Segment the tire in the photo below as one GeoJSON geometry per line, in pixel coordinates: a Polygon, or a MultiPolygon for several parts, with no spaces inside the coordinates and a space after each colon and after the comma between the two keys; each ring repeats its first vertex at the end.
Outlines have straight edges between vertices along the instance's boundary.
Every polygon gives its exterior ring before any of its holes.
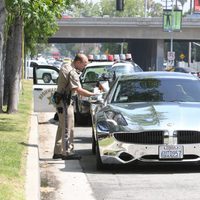
{"type": "Polygon", "coordinates": [[[96,142],[94,134],[94,131],[92,127],[92,152],[95,156],[96,152],[96,145],[97,147],[96,142]]]}
{"type": "Polygon", "coordinates": [[[79,126],[80,125],[81,127],[81,125],[85,126],[86,125],[90,125],[91,123],[90,115],[88,113],[88,117],[86,114],[82,114],[79,110],[78,104],[78,100],[76,98],[75,103],[75,107],[76,107],[75,109],[76,111],[74,115],[75,117],[75,124],[79,126]]]}
{"type": "Polygon", "coordinates": [[[52,79],[50,74],[46,73],[44,73],[42,77],[42,78],[45,84],[46,83],[50,83],[51,79],[52,79]]]}
{"type": "Polygon", "coordinates": [[[102,170],[106,169],[106,165],[102,163],[101,157],[100,156],[100,152],[98,143],[97,141],[96,148],[96,166],[97,170],[102,170]]]}
{"type": "Polygon", "coordinates": [[[57,111],[54,115],[54,119],[55,121],[59,121],[58,115],[57,111]]]}
{"type": "Polygon", "coordinates": [[[84,116],[83,118],[82,114],[77,111],[75,114],[75,121],[76,125],[77,125],[81,126],[86,124],[87,122],[86,123],[84,116]]]}
{"type": "Polygon", "coordinates": [[[81,125],[82,123],[81,124],[82,120],[82,117],[80,112],[79,111],[78,104],[78,100],[76,96],[75,103],[75,114],[74,112],[75,120],[75,124],[77,125],[81,125]]]}

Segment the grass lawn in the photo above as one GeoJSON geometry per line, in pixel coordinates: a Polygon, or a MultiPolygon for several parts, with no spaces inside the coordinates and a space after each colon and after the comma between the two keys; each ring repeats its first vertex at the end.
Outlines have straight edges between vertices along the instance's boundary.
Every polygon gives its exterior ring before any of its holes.
{"type": "Polygon", "coordinates": [[[22,87],[22,91],[20,95],[20,101],[18,109],[18,113],[14,114],[0,114],[0,200],[25,200],[25,182],[26,162],[27,144],[28,140],[30,123],[30,119],[32,110],[32,80],[23,80],[22,87]]]}

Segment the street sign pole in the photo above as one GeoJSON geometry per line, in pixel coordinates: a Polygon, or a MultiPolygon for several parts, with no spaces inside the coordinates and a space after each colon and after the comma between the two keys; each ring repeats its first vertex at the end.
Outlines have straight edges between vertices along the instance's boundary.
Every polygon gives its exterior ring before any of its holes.
{"type": "Polygon", "coordinates": [[[170,34],[171,35],[170,40],[170,52],[173,52],[173,31],[171,31],[170,34]]]}
{"type": "Polygon", "coordinates": [[[172,60],[172,57],[169,58],[167,63],[168,63],[167,67],[174,67],[175,53],[174,51],[173,53],[173,35],[174,31],[179,31],[181,30],[182,18],[182,10],[177,9],[174,9],[174,0],[169,0],[170,1],[172,2],[171,7],[171,9],[168,9],[167,4],[168,0],[166,1],[166,9],[163,10],[163,30],[167,32],[169,32],[170,36],[170,52],[169,50],[170,55],[174,55],[172,60]]]}
{"type": "Polygon", "coordinates": [[[174,19],[174,12],[173,14],[174,10],[173,0],[172,1],[172,16],[171,14],[172,18],[171,29],[170,35],[171,35],[170,41],[171,39],[170,44],[170,50],[172,54],[173,51],[173,33],[174,19]]]}

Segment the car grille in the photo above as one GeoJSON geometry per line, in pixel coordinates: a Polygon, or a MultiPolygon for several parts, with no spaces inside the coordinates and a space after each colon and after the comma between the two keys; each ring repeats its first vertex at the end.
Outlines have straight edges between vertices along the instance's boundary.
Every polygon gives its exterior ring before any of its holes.
{"type": "Polygon", "coordinates": [[[148,131],[148,132],[130,133],[114,133],[114,136],[116,140],[123,142],[139,144],[163,144],[164,142],[164,132],[162,131],[148,131]]]}
{"type": "MultiPolygon", "coordinates": [[[[129,133],[114,133],[113,135],[115,139],[121,142],[133,143],[138,144],[164,144],[164,131],[146,131],[148,132],[129,133]]],[[[185,144],[200,143],[200,132],[198,131],[187,131],[180,130],[182,131],[177,131],[177,143],[180,144],[185,144]]]]}
{"type": "Polygon", "coordinates": [[[177,131],[177,143],[180,144],[187,144],[196,143],[200,143],[200,132],[198,131],[177,131]]]}

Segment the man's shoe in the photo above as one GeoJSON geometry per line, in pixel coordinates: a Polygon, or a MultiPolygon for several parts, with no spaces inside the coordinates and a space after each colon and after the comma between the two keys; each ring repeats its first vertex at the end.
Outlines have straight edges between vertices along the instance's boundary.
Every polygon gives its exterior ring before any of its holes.
{"type": "Polygon", "coordinates": [[[53,159],[61,159],[62,157],[62,155],[60,154],[54,154],[53,157],[53,159]]]}
{"type": "Polygon", "coordinates": [[[71,154],[69,155],[62,155],[62,160],[80,160],[81,158],[81,156],[77,154],[71,154]]]}

